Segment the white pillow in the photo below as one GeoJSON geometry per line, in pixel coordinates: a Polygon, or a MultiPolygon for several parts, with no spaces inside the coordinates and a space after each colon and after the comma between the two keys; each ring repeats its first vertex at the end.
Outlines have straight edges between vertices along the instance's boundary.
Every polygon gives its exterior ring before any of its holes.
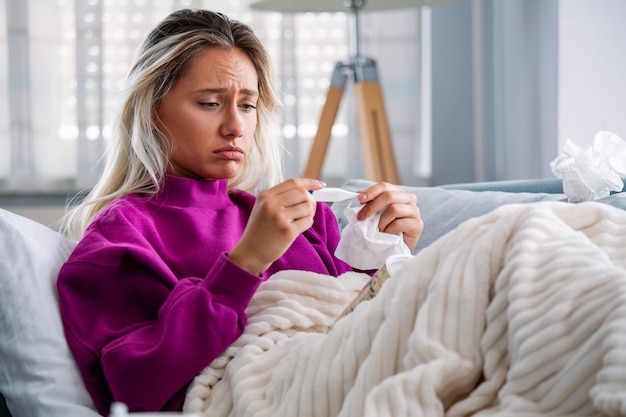
{"type": "Polygon", "coordinates": [[[91,399],[87,392],[66,342],[59,313],[56,289],[56,280],[59,269],[76,244],[62,235],[38,223],[7,211],[0,209],[0,391],[6,398],[7,406],[14,417],[92,417],[99,416],[91,399]]]}

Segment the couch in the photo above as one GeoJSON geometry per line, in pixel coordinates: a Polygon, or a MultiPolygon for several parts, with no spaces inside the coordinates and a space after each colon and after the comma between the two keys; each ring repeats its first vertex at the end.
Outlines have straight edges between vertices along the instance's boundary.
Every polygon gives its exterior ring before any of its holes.
{"type": "MultiPolygon", "coordinates": [[[[56,232],[42,225],[4,210],[0,209],[0,230],[3,238],[0,246],[0,348],[0,417],[12,417],[98,416],[93,410],[93,405],[81,381],[76,367],[66,346],[57,309],[55,282],[58,269],[74,247],[74,243],[56,232]]],[[[539,180],[491,182],[467,184],[456,184],[439,187],[404,187],[416,195],[425,226],[424,232],[414,253],[418,253],[467,220],[481,216],[501,206],[511,204],[528,204],[544,201],[567,201],[560,180],[541,179],[539,180]]],[[[626,211],[626,193],[616,193],[599,201],[626,211]]],[[[343,188],[354,191],[366,188],[371,182],[364,180],[353,180],[344,184],[343,188]]],[[[342,212],[347,203],[340,202],[332,205],[341,228],[346,224],[342,212]]]]}

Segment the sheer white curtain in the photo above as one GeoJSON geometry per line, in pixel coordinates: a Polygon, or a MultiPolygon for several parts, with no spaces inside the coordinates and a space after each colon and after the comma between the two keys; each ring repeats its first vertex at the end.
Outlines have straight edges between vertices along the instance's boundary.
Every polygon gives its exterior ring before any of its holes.
{"type": "MultiPolygon", "coordinates": [[[[218,10],[250,24],[272,54],[284,105],[285,168],[288,176],[300,176],[310,148],[335,62],[348,57],[348,21],[345,13],[284,15],[278,13],[251,11],[246,0],[0,0],[0,192],[69,192],[91,186],[98,176],[103,146],[109,136],[117,98],[136,48],[156,23],[173,10],[186,7],[218,10]]],[[[389,12],[365,13],[362,20],[362,51],[377,60],[402,181],[415,183],[428,176],[428,137],[423,137],[423,116],[421,12],[417,9],[389,12]]],[[[340,183],[350,178],[363,177],[352,91],[349,84],[336,123],[322,176],[328,183],[340,183]]]]}

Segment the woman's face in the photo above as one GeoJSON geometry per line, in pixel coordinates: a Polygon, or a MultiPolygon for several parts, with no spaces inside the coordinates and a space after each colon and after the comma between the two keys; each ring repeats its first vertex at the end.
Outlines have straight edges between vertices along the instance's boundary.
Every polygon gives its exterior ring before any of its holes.
{"type": "Polygon", "coordinates": [[[175,176],[210,179],[230,179],[238,173],[250,149],[257,123],[256,105],[258,98],[258,78],[254,65],[248,56],[238,48],[227,49],[215,48],[201,51],[190,64],[182,76],[173,86],[160,105],[157,111],[157,125],[172,146],[172,152],[167,172],[175,176]]]}

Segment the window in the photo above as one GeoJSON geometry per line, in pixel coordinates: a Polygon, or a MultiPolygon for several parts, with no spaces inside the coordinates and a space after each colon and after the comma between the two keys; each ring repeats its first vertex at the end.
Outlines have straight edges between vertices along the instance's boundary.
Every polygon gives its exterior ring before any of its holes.
{"type": "MultiPolygon", "coordinates": [[[[0,192],[68,192],[91,186],[99,174],[102,149],[111,133],[111,123],[118,95],[136,49],[150,30],[171,11],[184,7],[220,10],[252,26],[272,55],[284,104],[283,130],[286,152],[286,175],[300,176],[306,161],[335,62],[349,57],[348,21],[345,13],[300,14],[294,15],[252,11],[244,0],[28,0],[0,0],[0,27],[7,27],[0,34],[0,192]]],[[[421,87],[420,10],[363,14],[362,50],[377,59],[401,177],[407,182],[427,176],[428,164],[417,163],[416,155],[423,151],[428,138],[421,138],[421,87]]],[[[339,183],[350,178],[363,177],[351,86],[347,85],[322,176],[329,183],[339,183]]]]}

